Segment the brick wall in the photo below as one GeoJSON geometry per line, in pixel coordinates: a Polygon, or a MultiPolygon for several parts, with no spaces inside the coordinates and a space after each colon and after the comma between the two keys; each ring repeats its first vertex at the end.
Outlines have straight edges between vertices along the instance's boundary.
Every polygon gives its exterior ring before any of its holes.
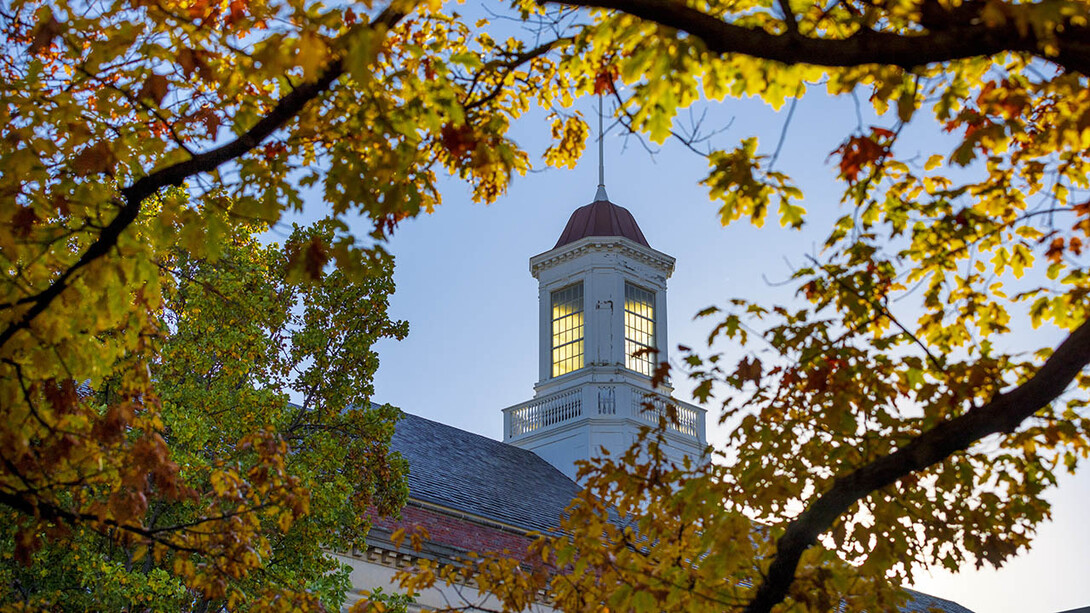
{"type": "Polygon", "coordinates": [[[530,556],[527,549],[534,539],[521,534],[495,527],[480,524],[470,520],[446,514],[436,510],[414,506],[411,502],[402,509],[400,521],[385,517],[373,517],[373,526],[392,531],[403,528],[408,536],[416,526],[426,529],[430,542],[450,547],[483,553],[505,553],[522,561],[540,563],[540,557],[530,556]]]}

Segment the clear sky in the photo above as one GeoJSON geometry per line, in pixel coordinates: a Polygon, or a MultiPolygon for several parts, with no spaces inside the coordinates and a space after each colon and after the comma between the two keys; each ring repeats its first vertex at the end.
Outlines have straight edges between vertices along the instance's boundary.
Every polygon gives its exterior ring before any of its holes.
{"type": "MultiPolygon", "coordinates": [[[[590,154],[576,170],[547,170],[516,179],[510,191],[491,207],[471,204],[466,187],[452,180],[444,188],[444,204],[433,214],[403,223],[389,246],[397,258],[392,316],[410,320],[410,338],[399,343],[383,342],[374,401],[391,403],[413,413],[500,440],[503,408],[531,398],[537,377],[537,286],[528,269],[528,258],[552,248],[573,209],[592,201],[597,181],[597,155],[590,154]]],[[[742,222],[725,228],[718,223],[717,210],[698,181],[707,173],[705,160],[675,143],[649,153],[635,140],[622,138],[617,127],[606,137],[606,182],[610,199],[633,213],[652,247],[678,258],[676,271],[670,281],[668,318],[670,343],[701,347],[710,327],[692,319],[697,310],[739,296],[781,303],[791,301],[790,289],[779,284],[811,254],[817,254],[830,221],[843,213],[828,155],[855,125],[876,123],[849,98],[835,101],[808,96],[796,108],[777,167],[792,174],[807,194],[808,224],[801,232],[781,229],[774,219],[760,230],[742,222]]],[[[1054,522],[1043,527],[1034,548],[1001,571],[967,569],[954,577],[942,572],[922,574],[916,588],[956,601],[978,613],[1029,612],[1052,613],[1090,604],[1090,473],[1066,479],[1053,494],[1054,522]]],[[[715,138],[720,147],[750,135],[759,136],[762,152],[772,154],[786,115],[749,100],[713,106],[705,124],[710,129],[727,128],[715,138]]],[[[536,157],[544,150],[548,127],[537,114],[518,125],[515,137],[536,157]]],[[[924,157],[935,148],[944,153],[944,135],[927,124],[907,135],[904,146],[920,148],[924,157]]],[[[675,377],[678,397],[688,400],[689,387],[683,377],[675,377]]],[[[577,107],[590,116],[596,105],[585,99],[577,107]]],[[[1037,330],[1037,340],[1056,338],[1056,334],[1037,330]]],[[[710,430],[711,441],[724,434],[710,430]]]]}

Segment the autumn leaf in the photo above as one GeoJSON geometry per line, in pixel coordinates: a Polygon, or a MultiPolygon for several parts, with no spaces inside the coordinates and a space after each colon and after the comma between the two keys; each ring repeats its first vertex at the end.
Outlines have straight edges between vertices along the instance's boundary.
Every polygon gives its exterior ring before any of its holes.
{"type": "Polygon", "coordinates": [[[109,144],[105,141],[100,141],[86,148],[73,158],[72,167],[77,175],[86,176],[97,174],[111,174],[117,160],[109,144]]]}
{"type": "Polygon", "coordinates": [[[183,48],[178,51],[177,58],[178,64],[182,69],[184,74],[187,78],[191,76],[204,64],[197,51],[187,48],[183,48]]]}
{"type": "Polygon", "coordinates": [[[442,127],[441,134],[441,142],[444,148],[456,159],[464,159],[474,150],[477,144],[476,136],[471,127],[463,123],[464,124],[447,124],[442,127]]]}
{"type": "Polygon", "coordinates": [[[206,107],[199,110],[192,116],[192,120],[200,122],[204,125],[208,138],[214,139],[218,134],[220,123],[220,117],[211,109],[206,107]]]}
{"type": "Polygon", "coordinates": [[[296,61],[303,71],[304,78],[313,79],[325,64],[329,54],[329,48],[325,41],[319,36],[308,33],[299,39],[296,45],[296,61]]]}
{"type": "MultiPolygon", "coordinates": [[[[753,99],[777,109],[792,99],[781,134],[822,172],[819,156],[791,137],[795,104],[857,102],[893,126],[835,136],[839,196],[818,201],[828,233],[782,281],[800,304],[772,305],[739,298],[716,311],[707,355],[687,355],[696,393],[732,428],[708,465],[675,465],[655,452],[660,433],[648,431],[630,455],[586,467],[588,494],[573,504],[562,537],[541,545],[560,566],[534,573],[509,560],[445,571],[467,584],[479,572],[514,611],[544,597],[559,610],[603,606],[657,611],[713,609],[772,593],[761,610],[896,610],[912,567],[1009,560],[1047,516],[1046,485],[1090,450],[1085,422],[1088,275],[1084,261],[1090,211],[1081,199],[1088,169],[1085,6],[1068,0],[1019,6],[997,3],[869,3],[864,10],[809,10],[800,3],[688,3],[684,11],[642,2],[582,13],[561,32],[537,27],[566,2],[522,3],[509,15],[476,24],[437,2],[384,4],[365,11],[342,4],[191,0],[168,10],[152,2],[123,3],[102,12],[15,4],[5,9],[4,103],[0,108],[0,248],[12,273],[0,287],[0,391],[9,414],[0,435],[9,555],[33,562],[4,569],[32,608],[188,610],[213,600],[237,610],[291,602],[300,610],[341,609],[345,589],[328,554],[364,542],[370,504],[392,513],[406,494],[382,444],[397,411],[371,406],[366,392],[377,362],[370,343],[406,333],[383,309],[393,281],[383,250],[399,223],[440,205],[452,179],[462,181],[474,199],[493,203],[537,163],[512,134],[551,133],[539,114],[572,109],[581,93],[609,94],[633,139],[680,140],[709,165],[704,183],[723,223],[762,224],[775,203],[784,226],[800,223],[802,194],[776,141],[739,124],[725,132],[700,120],[706,108],[753,99]],[[1007,415],[985,445],[923,439],[916,451],[957,448],[958,462],[935,455],[924,469],[871,471],[895,477],[845,497],[835,488],[849,476],[1019,388],[1044,372],[1036,419],[1007,415]],[[332,225],[304,229],[281,249],[256,240],[288,211],[332,210],[332,225]],[[805,507],[846,501],[826,525],[808,524],[805,507]],[[156,544],[139,543],[151,522],[201,528],[165,530],[156,544]],[[922,133],[905,152],[892,145],[901,128],[922,133]],[[614,522],[619,509],[639,523],[626,533],[614,522]],[[1049,372],[1052,354],[1076,374],[1049,372]],[[1025,333],[1024,324],[1053,327],[1049,334],[1025,333]],[[810,544],[800,551],[778,550],[778,542],[810,544]],[[318,403],[294,408],[287,392],[318,403]]],[[[573,164],[584,152],[585,126],[564,120],[545,163],[573,164]]],[[[421,584],[444,575],[425,559],[415,580],[421,584]]]]}
{"type": "Polygon", "coordinates": [[[739,362],[734,375],[743,381],[750,381],[755,383],[759,383],[762,375],[762,365],[760,359],[747,357],[739,362]]]}
{"type": "Polygon", "coordinates": [[[323,275],[324,268],[329,260],[329,256],[327,248],[324,242],[319,237],[314,237],[308,242],[305,253],[305,269],[309,277],[314,280],[320,279],[323,275]]]}
{"type": "Polygon", "coordinates": [[[1062,260],[1065,248],[1065,239],[1062,237],[1058,237],[1053,239],[1048,248],[1045,255],[1052,262],[1057,263],[1062,260]]]}
{"type": "Polygon", "coordinates": [[[840,155],[839,167],[840,173],[848,182],[853,183],[858,180],[858,176],[865,166],[871,165],[885,157],[888,153],[888,149],[876,142],[870,137],[852,136],[843,144],[832,153],[840,155]]]}
{"type": "Polygon", "coordinates": [[[152,103],[157,106],[160,106],[168,91],[169,84],[168,80],[165,76],[151,73],[144,82],[139,93],[139,97],[152,103]]]}
{"type": "Polygon", "coordinates": [[[593,91],[595,95],[611,94],[615,92],[614,83],[618,76],[616,67],[612,66],[607,66],[597,72],[595,76],[593,91]]]}
{"type": "Polygon", "coordinates": [[[30,235],[35,225],[41,220],[34,209],[26,206],[18,208],[11,220],[12,228],[17,236],[24,239],[30,235]]]}
{"type": "Polygon", "coordinates": [[[551,166],[575,168],[578,161],[585,148],[589,132],[586,124],[579,116],[572,115],[562,120],[558,118],[554,120],[551,133],[554,143],[546,151],[544,155],[547,164],[551,166]]]}
{"type": "Polygon", "coordinates": [[[51,46],[54,39],[61,35],[64,31],[64,25],[57,21],[52,12],[48,10],[46,17],[38,23],[34,31],[29,50],[30,54],[37,54],[42,51],[47,49],[51,46]]]}

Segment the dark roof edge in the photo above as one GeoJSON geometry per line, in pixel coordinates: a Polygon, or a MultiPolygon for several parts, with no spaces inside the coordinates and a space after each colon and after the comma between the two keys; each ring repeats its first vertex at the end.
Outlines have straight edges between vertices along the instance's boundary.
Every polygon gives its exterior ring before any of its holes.
{"type": "Polygon", "coordinates": [[[531,532],[541,532],[534,529],[506,523],[467,511],[425,500],[414,496],[410,495],[407,504],[434,511],[486,527],[495,529],[523,536],[527,536],[531,532]]]}

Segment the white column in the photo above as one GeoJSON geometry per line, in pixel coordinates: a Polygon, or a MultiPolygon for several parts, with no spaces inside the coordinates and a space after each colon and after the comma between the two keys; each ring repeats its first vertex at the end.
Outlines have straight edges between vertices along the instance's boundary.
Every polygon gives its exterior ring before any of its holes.
{"type": "Polygon", "coordinates": [[[590,269],[586,275],[585,295],[586,299],[585,360],[585,365],[599,364],[604,360],[609,343],[608,321],[611,308],[609,301],[607,285],[609,280],[597,269],[590,269]]]}
{"type": "Polygon", "coordinates": [[[539,332],[539,384],[551,379],[552,367],[551,359],[552,347],[552,325],[551,302],[551,293],[543,284],[539,286],[539,319],[540,323],[539,332]]]}
{"type": "Polygon", "coordinates": [[[624,366],[626,360],[625,349],[624,314],[625,292],[625,277],[618,271],[613,269],[611,277],[611,286],[614,299],[614,308],[613,315],[610,321],[612,336],[614,340],[609,363],[614,365],[624,366]]]}
{"type": "Polygon", "coordinates": [[[664,285],[655,292],[655,340],[658,351],[656,358],[656,363],[668,361],[669,357],[669,352],[667,316],[667,292],[664,285]]]}

